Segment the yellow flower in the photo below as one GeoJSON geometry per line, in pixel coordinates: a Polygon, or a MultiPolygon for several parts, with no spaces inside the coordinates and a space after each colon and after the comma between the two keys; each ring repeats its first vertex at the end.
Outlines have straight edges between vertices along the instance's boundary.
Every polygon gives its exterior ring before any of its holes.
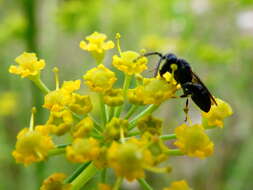
{"type": "Polygon", "coordinates": [[[189,156],[195,157],[204,158],[211,155],[213,153],[213,149],[214,145],[209,139],[209,138],[206,134],[204,129],[202,125],[196,124],[192,126],[187,126],[186,124],[182,124],[182,125],[176,128],[175,131],[177,139],[174,144],[178,147],[181,151],[189,156]]]}
{"type": "Polygon", "coordinates": [[[13,92],[5,92],[0,95],[0,116],[6,116],[14,114],[17,112],[17,98],[15,93],[13,92]]]}
{"type": "Polygon", "coordinates": [[[64,180],[66,177],[66,175],[62,173],[55,173],[51,175],[46,179],[44,180],[42,186],[41,185],[40,190],[70,190],[71,188],[71,184],[64,184],[64,180]]]}
{"type": "Polygon", "coordinates": [[[123,93],[122,89],[113,89],[109,90],[105,93],[103,97],[104,101],[104,103],[110,106],[118,106],[123,104],[124,100],[123,93]]]}
{"type": "MultiPolygon", "coordinates": [[[[65,106],[69,105],[74,102],[79,100],[74,99],[76,98],[80,98],[81,97],[76,97],[76,95],[73,95],[72,97],[72,93],[80,88],[80,80],[77,80],[73,81],[65,81],[60,89],[57,89],[53,91],[50,91],[44,98],[44,103],[43,107],[48,109],[54,112],[58,112],[63,110],[64,108],[65,110],[65,106]]],[[[76,106],[74,105],[73,105],[74,107],[76,106]]]]}
{"type": "MultiPolygon", "coordinates": [[[[147,132],[143,134],[141,138],[142,142],[145,144],[152,155],[153,160],[153,164],[156,165],[168,159],[168,154],[166,153],[169,149],[168,148],[164,143],[159,137],[158,135],[154,135],[151,133],[147,132]]],[[[168,169],[171,169],[169,168],[168,167],[166,171],[168,172],[168,169]]]]}
{"type": "Polygon", "coordinates": [[[17,137],[16,148],[12,153],[12,154],[16,160],[17,163],[23,163],[24,165],[28,165],[34,162],[39,162],[43,160],[47,157],[48,153],[49,150],[55,147],[55,146],[50,136],[48,136],[48,130],[44,130],[42,129],[46,126],[37,126],[34,131],[29,130],[28,128],[24,128],[24,129],[20,131],[17,137]]]}
{"type": "Polygon", "coordinates": [[[43,69],[45,65],[45,61],[43,60],[38,60],[38,59],[35,53],[29,53],[25,52],[23,53],[15,59],[15,62],[19,65],[17,66],[11,65],[9,69],[9,72],[13,74],[21,75],[22,78],[31,76],[32,77],[33,77],[40,74],[40,70],[42,70],[43,69]]]}
{"type": "Polygon", "coordinates": [[[185,180],[182,180],[178,181],[172,182],[171,186],[167,188],[162,189],[164,190],[192,190],[188,185],[186,181],[185,180]]]}
{"type": "Polygon", "coordinates": [[[72,112],[83,115],[91,111],[92,109],[92,104],[89,96],[87,95],[82,95],[74,93],[73,92],[71,99],[72,97],[72,101],[68,106],[72,112]]]}
{"type": "Polygon", "coordinates": [[[131,181],[138,178],[142,178],[145,176],[144,169],[146,167],[151,165],[152,163],[152,158],[151,153],[140,144],[137,139],[131,139],[126,142],[127,143],[121,144],[120,144],[115,141],[113,142],[108,151],[108,160],[109,166],[113,168],[115,171],[117,176],[125,177],[127,180],[131,181]]]}
{"type": "Polygon", "coordinates": [[[147,65],[146,67],[147,61],[148,61],[146,57],[139,57],[141,56],[137,53],[133,51],[126,51],[121,53],[120,57],[116,55],[113,56],[113,60],[112,65],[121,71],[124,72],[129,75],[138,74],[142,72],[147,69],[147,65]]]}
{"type": "Polygon", "coordinates": [[[51,133],[59,136],[63,135],[69,130],[73,123],[73,120],[72,115],[69,111],[65,110],[64,111],[58,112],[51,112],[48,120],[46,124],[47,125],[51,128],[50,129],[51,133]]]}
{"type": "Polygon", "coordinates": [[[69,160],[73,162],[85,162],[97,159],[100,152],[99,142],[95,139],[91,137],[90,138],[86,138],[84,139],[78,138],[73,141],[72,145],[67,147],[66,150],[66,155],[68,159],[69,160]]]}
{"type": "Polygon", "coordinates": [[[224,124],[223,122],[224,118],[228,117],[228,116],[232,115],[233,112],[231,106],[226,102],[220,99],[216,98],[216,101],[218,105],[212,105],[210,110],[208,113],[202,112],[203,124],[205,128],[207,128],[217,126],[222,128],[224,124]]]}
{"type": "Polygon", "coordinates": [[[114,116],[110,122],[106,124],[106,127],[104,131],[104,136],[106,141],[119,140],[120,138],[121,129],[125,136],[126,135],[128,127],[128,121],[126,120],[120,119],[115,117],[114,116]]]}
{"type": "Polygon", "coordinates": [[[169,83],[164,80],[156,78],[146,78],[144,79],[143,80],[143,85],[138,86],[134,89],[134,93],[132,92],[131,91],[130,96],[134,94],[138,99],[143,101],[144,104],[160,104],[164,101],[174,96],[175,93],[177,89],[176,84],[172,83],[169,83]]]}
{"type": "Polygon", "coordinates": [[[136,87],[138,88],[130,89],[127,91],[127,96],[130,103],[137,105],[144,105],[144,101],[141,95],[140,97],[140,94],[142,94],[140,88],[136,87]]]}
{"type": "Polygon", "coordinates": [[[155,134],[159,135],[161,134],[162,122],[162,121],[156,118],[151,115],[147,115],[147,116],[141,118],[137,121],[137,125],[138,129],[142,132],[143,135],[145,132],[149,132],[151,134],[155,135],[155,134]]]}
{"type": "Polygon", "coordinates": [[[103,65],[101,64],[96,67],[88,71],[83,77],[86,83],[90,89],[96,92],[100,92],[104,93],[105,91],[110,90],[117,79],[116,78],[115,74],[103,65]]]}
{"type": "Polygon", "coordinates": [[[62,85],[61,89],[69,93],[71,93],[79,89],[80,89],[81,82],[80,80],[77,80],[73,81],[64,81],[62,85]]]}
{"type": "Polygon", "coordinates": [[[103,60],[105,51],[109,50],[110,49],[114,48],[114,44],[112,41],[108,41],[106,42],[104,41],[108,38],[107,37],[106,35],[102,33],[95,32],[88,36],[87,35],[86,40],[90,43],[88,43],[83,40],[80,43],[80,48],[86,51],[89,51],[98,62],[99,63],[103,60]]]}
{"type": "Polygon", "coordinates": [[[111,186],[107,184],[101,184],[103,183],[99,184],[98,189],[99,190],[112,190],[112,187],[111,186]]]}
{"type": "Polygon", "coordinates": [[[75,125],[71,130],[72,136],[75,138],[82,138],[88,135],[91,131],[93,127],[93,122],[89,117],[85,117],[85,118],[75,125]]]}
{"type": "Polygon", "coordinates": [[[70,94],[65,91],[61,90],[53,90],[55,91],[50,91],[44,98],[44,102],[43,107],[48,109],[54,112],[58,112],[63,110],[64,108],[65,110],[65,106],[71,102],[71,98],[70,94]]]}
{"type": "Polygon", "coordinates": [[[99,155],[97,157],[93,162],[95,166],[99,169],[105,168],[108,167],[108,163],[107,158],[108,147],[107,146],[103,146],[101,147],[100,148],[99,155]]]}

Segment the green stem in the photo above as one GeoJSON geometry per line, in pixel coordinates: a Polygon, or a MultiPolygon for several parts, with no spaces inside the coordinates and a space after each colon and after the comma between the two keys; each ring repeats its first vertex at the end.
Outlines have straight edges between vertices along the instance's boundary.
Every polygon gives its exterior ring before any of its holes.
{"type": "Polygon", "coordinates": [[[87,162],[82,164],[69,176],[64,181],[64,183],[71,183],[83,170],[91,164],[91,162],[87,162]]]}
{"type": "Polygon", "coordinates": [[[105,126],[106,122],[107,122],[106,113],[105,105],[103,100],[103,96],[100,92],[99,96],[100,108],[100,110],[103,123],[103,126],[105,126]]]}
{"type": "Polygon", "coordinates": [[[121,177],[117,177],[117,179],[113,187],[113,190],[118,190],[121,185],[123,181],[123,178],[121,177]]]}
{"type": "Polygon", "coordinates": [[[110,121],[114,116],[115,111],[115,107],[110,107],[109,114],[109,120],[107,121],[110,121]]]}
{"type": "Polygon", "coordinates": [[[108,122],[109,118],[109,106],[105,104],[105,112],[106,118],[106,122],[108,122]]]}
{"type": "Polygon", "coordinates": [[[180,151],[182,150],[176,149],[168,149],[165,153],[169,155],[177,156],[181,156],[185,154],[180,151]]]}
{"type": "Polygon", "coordinates": [[[40,78],[39,75],[38,77],[32,78],[29,79],[45,94],[48,94],[50,91],[48,88],[43,82],[40,78]]]}
{"type": "Polygon", "coordinates": [[[78,190],[84,186],[92,177],[94,177],[98,170],[91,162],[71,183],[72,186],[72,190],[78,190]]]}
{"type": "Polygon", "coordinates": [[[130,128],[129,126],[129,130],[133,129],[134,128],[136,123],[140,118],[152,113],[160,106],[158,105],[153,104],[151,105],[144,110],[140,113],[133,119],[129,122],[130,128]]]}
{"type": "MultiPolygon", "coordinates": [[[[125,100],[126,98],[127,92],[131,82],[132,76],[130,75],[125,74],[125,77],[123,87],[123,96],[125,100]]],[[[122,105],[118,107],[117,107],[115,116],[117,117],[121,116],[120,115],[124,104],[122,105]]]]}
{"type": "Polygon", "coordinates": [[[104,168],[101,172],[101,183],[106,183],[106,180],[107,168],[104,168]]]}
{"type": "Polygon", "coordinates": [[[153,188],[147,183],[145,179],[141,178],[142,179],[138,179],[138,181],[141,187],[145,190],[153,190],[153,188]]]}
{"type": "Polygon", "coordinates": [[[129,132],[127,136],[128,137],[136,136],[141,134],[141,132],[139,131],[131,131],[133,132],[129,132]]]}
{"type": "Polygon", "coordinates": [[[65,148],[56,148],[54,149],[53,149],[48,152],[48,156],[51,157],[49,156],[54,156],[65,153],[65,148]]]}
{"type": "Polygon", "coordinates": [[[133,115],[131,114],[135,114],[134,113],[138,108],[138,106],[136,105],[132,105],[125,117],[126,121],[127,120],[133,115]]]}
{"type": "Polygon", "coordinates": [[[87,115],[90,117],[94,124],[97,130],[101,131],[99,132],[103,131],[103,128],[101,126],[94,117],[90,114],[87,115]]]}
{"type": "Polygon", "coordinates": [[[64,144],[60,144],[55,147],[57,148],[65,148],[70,145],[71,145],[71,143],[68,143],[64,144]]]}
{"type": "Polygon", "coordinates": [[[168,134],[160,136],[160,139],[165,140],[177,139],[176,138],[176,134],[168,134]]]}

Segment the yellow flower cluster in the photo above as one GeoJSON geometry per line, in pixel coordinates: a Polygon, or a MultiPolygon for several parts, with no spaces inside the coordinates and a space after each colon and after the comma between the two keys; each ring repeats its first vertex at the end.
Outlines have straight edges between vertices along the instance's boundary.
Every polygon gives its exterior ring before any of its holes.
{"type": "MultiPolygon", "coordinates": [[[[82,164],[67,180],[65,174],[56,173],[48,177],[43,183],[40,190],[56,189],[63,190],[73,189],[78,190],[98,172],[101,172],[101,181],[97,185],[99,190],[118,190],[123,178],[130,181],[138,180],[141,185],[145,184],[145,171],[161,173],[170,172],[172,167],[165,164],[169,157],[184,155],[192,157],[205,158],[211,155],[214,150],[214,145],[204,130],[215,126],[223,127],[223,120],[232,114],[232,110],[229,104],[216,98],[218,105],[213,105],[208,113],[202,113],[202,124],[189,125],[185,123],[175,128],[175,134],[163,134],[163,121],[154,116],[153,112],[164,102],[178,96],[174,95],[180,87],[175,80],[173,74],[168,72],[155,78],[145,78],[140,74],[147,69],[148,58],[133,51],[121,51],[119,44],[119,33],[116,37],[119,55],[113,55],[111,64],[124,74],[123,86],[119,87],[116,83],[118,75],[102,62],[106,51],[114,47],[114,42],[104,40],[108,39],[105,34],[94,32],[84,40],[80,42],[80,47],[84,50],[90,52],[98,65],[84,73],[83,78],[86,85],[91,92],[91,95],[77,93],[81,86],[81,80],[64,81],[61,85],[59,84],[58,69],[54,68],[56,83],[56,89],[50,91],[40,78],[40,72],[45,66],[44,60],[39,60],[34,53],[24,53],[16,58],[17,66],[11,66],[9,70],[11,73],[18,74],[31,80],[45,93],[43,107],[49,111],[48,118],[43,125],[34,125],[34,110],[31,118],[30,127],[22,129],[18,135],[15,149],[12,154],[18,163],[26,165],[36,162],[43,161],[53,155],[64,154],[67,161],[82,164]],[[106,183],[106,168],[112,168],[117,179],[114,185],[106,183]],[[66,140],[66,144],[56,145],[52,139],[58,142],[58,136],[64,136],[59,140],[66,140]],[[171,139],[173,143],[167,143],[171,139]]],[[[191,190],[184,180],[173,182],[166,190],[191,190]]]]}
{"type": "Polygon", "coordinates": [[[188,185],[186,181],[184,180],[180,180],[182,181],[176,181],[172,182],[171,186],[167,188],[162,189],[164,190],[192,190],[188,185]]]}
{"type": "Polygon", "coordinates": [[[126,51],[121,53],[120,58],[118,55],[114,55],[112,65],[114,66],[121,71],[128,74],[129,75],[137,74],[142,72],[147,69],[147,61],[148,61],[146,57],[139,57],[141,56],[137,53],[133,51],[126,51]]]}
{"type": "Polygon", "coordinates": [[[229,104],[222,100],[217,98],[216,100],[217,104],[217,107],[216,105],[212,105],[210,110],[208,113],[202,112],[203,123],[205,128],[209,128],[215,126],[220,127],[222,128],[224,124],[223,122],[224,118],[228,117],[233,114],[233,112],[231,107],[229,104]]]}
{"type": "Polygon", "coordinates": [[[130,90],[128,94],[129,100],[131,103],[136,104],[156,104],[158,105],[167,100],[173,97],[174,97],[177,87],[176,83],[170,82],[167,81],[162,79],[156,78],[144,78],[143,80],[143,84],[138,86],[134,89],[130,90]]]}
{"type": "Polygon", "coordinates": [[[130,139],[130,140],[123,144],[117,143],[118,142],[113,142],[108,151],[108,158],[109,166],[111,166],[115,171],[118,176],[124,177],[130,181],[131,181],[138,178],[143,178],[144,176],[144,168],[150,165],[152,165],[152,157],[151,153],[147,149],[143,149],[143,145],[138,142],[138,140],[134,139],[130,139]]]}
{"type": "Polygon", "coordinates": [[[25,52],[19,56],[15,59],[15,62],[19,65],[17,66],[13,65],[9,67],[9,72],[18,75],[20,75],[22,78],[31,76],[32,77],[40,74],[40,70],[42,70],[43,69],[45,65],[45,61],[43,60],[38,60],[38,59],[35,53],[31,53],[25,52]]]}
{"type": "Polygon", "coordinates": [[[105,51],[109,50],[110,49],[114,48],[114,43],[111,41],[109,41],[105,42],[105,41],[107,38],[108,37],[104,34],[96,32],[95,32],[89,36],[86,37],[86,39],[89,43],[86,42],[82,40],[80,43],[80,48],[86,51],[89,51],[97,61],[99,63],[103,60],[105,51]]]}
{"type": "Polygon", "coordinates": [[[42,186],[41,185],[40,190],[70,190],[71,188],[71,184],[64,184],[63,180],[66,178],[66,175],[62,173],[55,173],[51,175],[46,179],[44,180],[42,186]]]}
{"type": "Polygon", "coordinates": [[[86,139],[80,138],[78,138],[73,141],[72,145],[67,147],[66,150],[66,155],[69,160],[73,162],[85,162],[93,160],[95,160],[99,155],[100,150],[99,143],[97,140],[91,137],[89,138],[84,138],[86,139]]]}
{"type": "Polygon", "coordinates": [[[48,155],[49,150],[53,149],[55,146],[50,136],[48,135],[47,130],[44,130],[44,126],[40,125],[35,127],[35,130],[31,130],[27,128],[25,128],[19,132],[18,136],[17,137],[16,149],[14,150],[12,154],[18,163],[22,163],[26,165],[28,165],[34,162],[39,162],[45,159],[48,155]]]}
{"type": "Polygon", "coordinates": [[[177,139],[174,144],[178,147],[179,147],[181,151],[189,156],[204,158],[211,155],[213,153],[213,149],[214,145],[209,139],[209,138],[206,134],[203,127],[202,126],[197,124],[192,126],[187,126],[186,124],[182,124],[182,125],[176,128],[175,132],[177,139]]]}
{"type": "Polygon", "coordinates": [[[83,77],[85,81],[85,84],[92,90],[96,92],[104,93],[112,88],[113,85],[117,79],[114,72],[113,72],[104,66],[104,65],[101,64],[96,67],[88,71],[83,77]]]}

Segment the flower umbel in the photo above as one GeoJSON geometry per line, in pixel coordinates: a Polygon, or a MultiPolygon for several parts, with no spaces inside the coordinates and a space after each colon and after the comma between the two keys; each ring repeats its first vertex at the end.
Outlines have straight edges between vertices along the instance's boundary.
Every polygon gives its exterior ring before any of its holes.
{"type": "MultiPolygon", "coordinates": [[[[174,71],[178,69],[176,64],[171,65],[172,73],[168,72],[154,78],[145,78],[141,73],[148,68],[147,61],[144,52],[138,53],[134,51],[121,51],[119,38],[120,34],[116,34],[117,46],[119,55],[113,55],[111,65],[105,66],[103,59],[106,51],[114,47],[114,43],[106,40],[106,34],[96,32],[86,37],[86,41],[80,41],[80,47],[84,50],[90,52],[98,65],[89,70],[83,75],[84,83],[89,88],[82,88],[81,80],[63,81],[60,85],[59,68],[53,68],[56,84],[55,90],[50,91],[40,78],[40,71],[45,67],[45,62],[37,58],[35,53],[24,53],[16,58],[17,66],[11,66],[9,71],[30,79],[45,95],[43,107],[50,113],[44,125],[34,125],[35,108],[31,117],[30,127],[22,129],[18,135],[15,149],[12,154],[17,163],[28,165],[34,162],[44,161],[56,155],[62,154],[66,155],[55,159],[65,159],[70,162],[75,162],[71,165],[79,165],[75,171],[66,178],[65,174],[59,173],[52,174],[45,180],[40,188],[42,190],[77,190],[84,189],[119,190],[124,178],[130,181],[137,180],[143,189],[153,190],[144,178],[146,171],[157,173],[166,173],[172,171],[172,167],[166,163],[173,156],[185,156],[203,158],[210,156],[213,152],[214,145],[206,133],[204,129],[215,129],[216,126],[223,127],[223,120],[232,114],[232,108],[225,102],[216,98],[218,105],[213,105],[208,113],[202,113],[202,124],[189,125],[185,123],[175,129],[175,134],[163,134],[168,128],[162,129],[166,125],[155,113],[163,102],[177,98],[176,93],[181,87],[174,78],[174,71]],[[98,172],[94,187],[89,182],[89,187],[85,186],[98,172]],[[78,93],[78,91],[90,90],[89,95],[78,93]],[[115,72],[109,69],[112,65],[120,71],[115,72]],[[107,181],[109,171],[114,177],[107,181]],[[60,144],[55,145],[51,136],[60,144]],[[124,74],[124,80],[120,78],[124,74]],[[111,184],[115,177],[115,183],[111,184]]],[[[174,181],[170,186],[163,190],[191,190],[186,181],[174,181]]],[[[13,109],[13,102],[9,102],[7,108],[13,109]]]]}

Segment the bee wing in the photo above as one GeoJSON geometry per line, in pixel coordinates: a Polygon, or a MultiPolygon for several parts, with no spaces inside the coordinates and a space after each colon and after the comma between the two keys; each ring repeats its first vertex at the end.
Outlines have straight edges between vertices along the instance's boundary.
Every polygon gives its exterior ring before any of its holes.
{"type": "Polygon", "coordinates": [[[205,87],[206,91],[207,91],[212,103],[213,104],[217,105],[217,102],[216,102],[214,97],[212,95],[208,89],[201,80],[198,76],[197,74],[196,74],[192,71],[191,70],[193,78],[193,82],[196,82],[202,85],[204,89],[205,87]]]}

